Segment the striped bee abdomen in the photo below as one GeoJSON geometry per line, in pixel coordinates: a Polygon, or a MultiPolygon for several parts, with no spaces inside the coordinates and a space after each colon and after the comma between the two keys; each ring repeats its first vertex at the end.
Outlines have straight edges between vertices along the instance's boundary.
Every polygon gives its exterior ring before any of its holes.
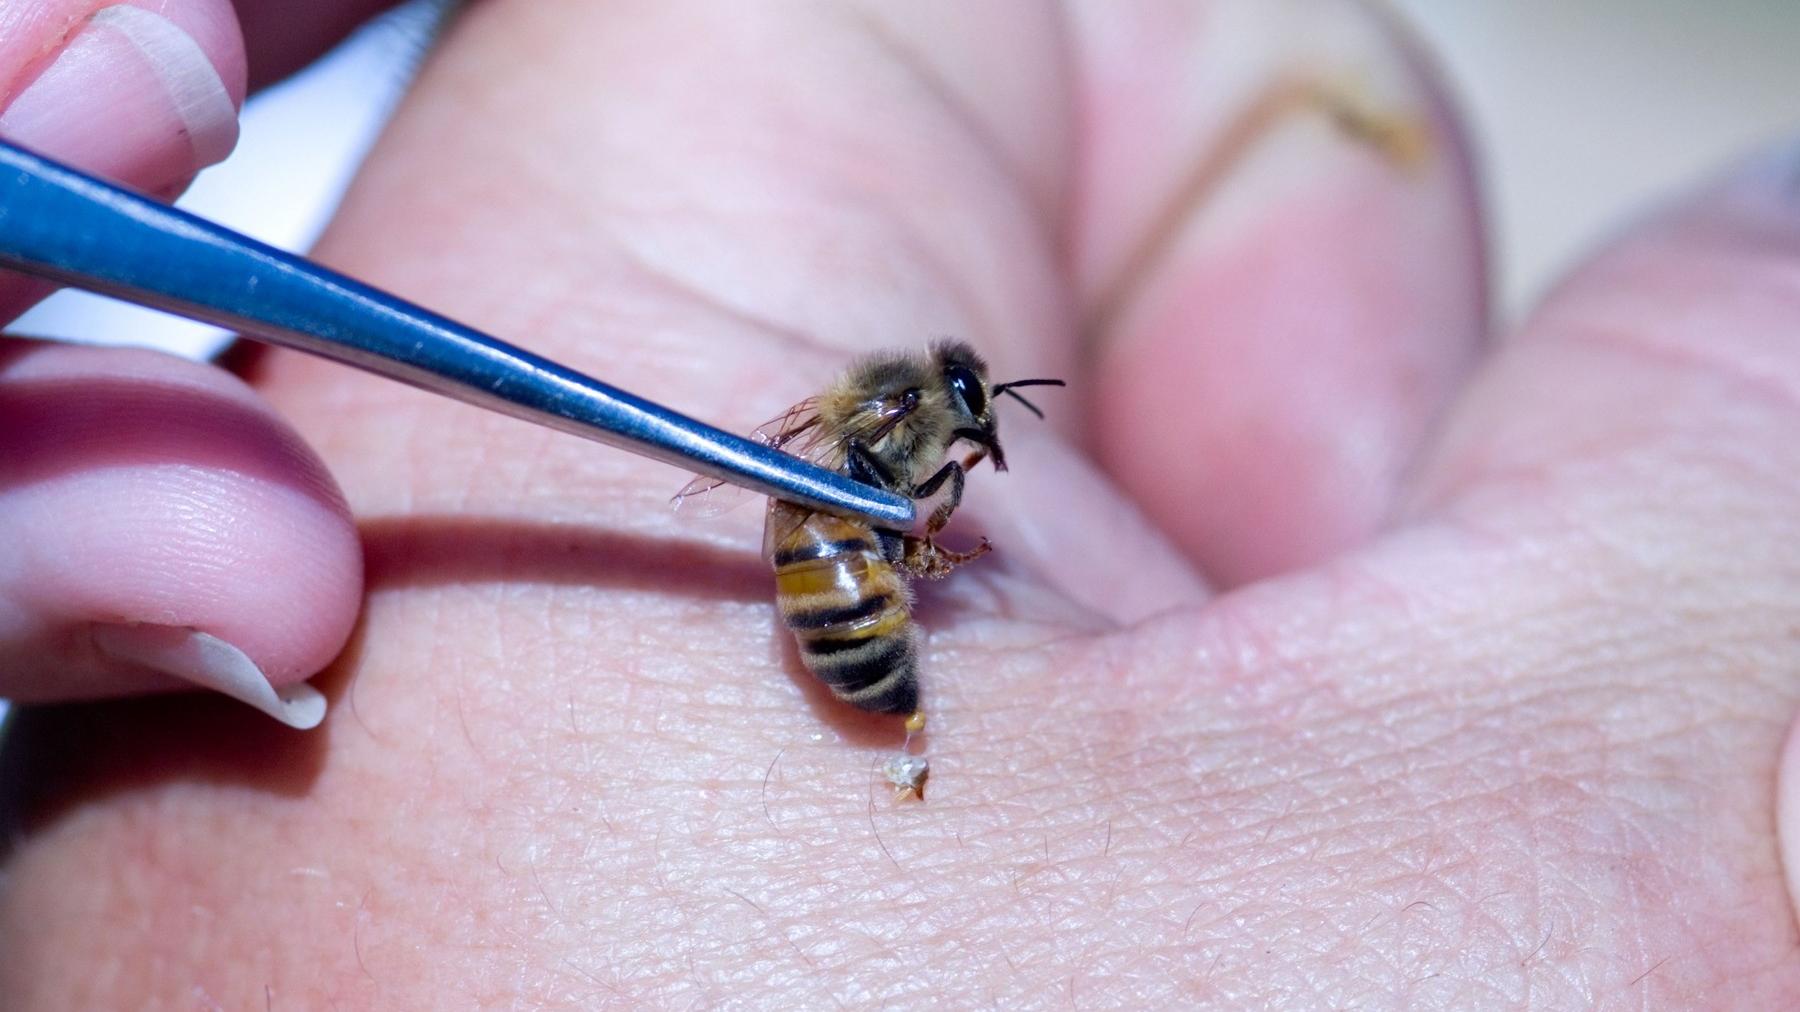
{"type": "Polygon", "coordinates": [[[872,529],[832,516],[778,502],[770,504],[768,551],[776,575],[778,608],[785,624],[794,633],[802,661],[840,699],[863,710],[911,715],[918,708],[917,639],[906,581],[884,556],[880,542],[872,529]]]}

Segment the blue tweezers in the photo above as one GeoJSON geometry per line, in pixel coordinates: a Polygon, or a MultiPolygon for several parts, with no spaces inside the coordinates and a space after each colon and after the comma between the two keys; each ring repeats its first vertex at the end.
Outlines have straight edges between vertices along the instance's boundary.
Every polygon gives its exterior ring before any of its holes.
{"type": "Polygon", "coordinates": [[[319,355],[447,396],[609,444],[770,496],[896,528],[910,527],[915,515],[910,501],[679,414],[320,266],[10,144],[0,141],[0,266],[123,300],[233,329],[246,337],[319,355]]]}

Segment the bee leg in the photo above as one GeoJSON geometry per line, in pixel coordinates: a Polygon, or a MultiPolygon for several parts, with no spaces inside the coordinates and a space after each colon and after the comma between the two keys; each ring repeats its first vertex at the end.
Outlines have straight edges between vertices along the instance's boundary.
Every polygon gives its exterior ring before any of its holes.
{"type": "Polygon", "coordinates": [[[985,555],[993,549],[986,537],[972,550],[960,552],[944,548],[928,537],[909,535],[904,537],[904,550],[898,565],[911,575],[931,579],[941,579],[959,566],[985,555]]]}
{"type": "Polygon", "coordinates": [[[947,481],[951,488],[944,500],[932,512],[927,522],[925,535],[928,540],[942,530],[955,510],[960,504],[965,484],[965,468],[959,462],[951,461],[913,490],[912,499],[923,500],[935,495],[947,481]]]}
{"type": "Polygon", "coordinates": [[[957,551],[946,548],[929,539],[920,539],[927,545],[934,556],[944,564],[944,572],[990,553],[992,549],[991,542],[984,536],[975,548],[965,551],[957,551]]]}
{"type": "Polygon", "coordinates": [[[846,468],[850,477],[859,482],[888,491],[896,491],[897,481],[884,464],[860,440],[850,439],[846,446],[846,468]]]}
{"type": "Polygon", "coordinates": [[[960,503],[965,484],[965,470],[962,464],[952,461],[914,489],[913,498],[923,500],[935,495],[946,483],[950,486],[947,497],[930,513],[923,536],[905,535],[901,566],[914,575],[934,579],[942,578],[955,568],[991,551],[991,544],[984,538],[976,548],[965,552],[951,550],[936,544],[935,537],[944,527],[960,503]]]}

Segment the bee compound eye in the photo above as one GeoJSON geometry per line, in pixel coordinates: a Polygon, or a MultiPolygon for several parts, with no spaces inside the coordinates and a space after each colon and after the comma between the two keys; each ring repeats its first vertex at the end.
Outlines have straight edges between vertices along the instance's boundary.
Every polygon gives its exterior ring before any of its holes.
{"type": "Polygon", "coordinates": [[[984,412],[986,405],[986,395],[979,380],[972,371],[962,365],[951,365],[947,371],[947,377],[953,389],[964,404],[972,416],[979,416],[984,412]]]}

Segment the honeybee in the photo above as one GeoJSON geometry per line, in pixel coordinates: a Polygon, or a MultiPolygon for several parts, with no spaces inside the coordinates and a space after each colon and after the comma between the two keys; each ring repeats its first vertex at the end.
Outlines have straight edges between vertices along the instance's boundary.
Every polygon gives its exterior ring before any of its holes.
{"type": "MultiPolygon", "coordinates": [[[[909,715],[908,732],[922,729],[917,672],[919,635],[911,614],[911,578],[939,579],[992,549],[985,538],[970,551],[953,551],[935,540],[961,502],[967,472],[987,458],[999,472],[1007,468],[998,435],[994,400],[1002,394],[1017,399],[1041,419],[1043,413],[1016,389],[1036,385],[1064,385],[1058,379],[1029,379],[991,385],[985,361],[966,343],[944,340],[922,353],[883,353],[858,361],[824,393],[801,402],[756,432],[760,441],[846,474],[858,481],[924,502],[938,497],[920,534],[881,528],[775,499],[768,500],[762,551],[775,572],[778,613],[795,637],[802,662],[841,701],[870,712],[909,715]],[[944,460],[958,443],[971,447],[961,459],[944,460]]],[[[718,485],[702,478],[677,495],[677,502],[718,485]]]]}

